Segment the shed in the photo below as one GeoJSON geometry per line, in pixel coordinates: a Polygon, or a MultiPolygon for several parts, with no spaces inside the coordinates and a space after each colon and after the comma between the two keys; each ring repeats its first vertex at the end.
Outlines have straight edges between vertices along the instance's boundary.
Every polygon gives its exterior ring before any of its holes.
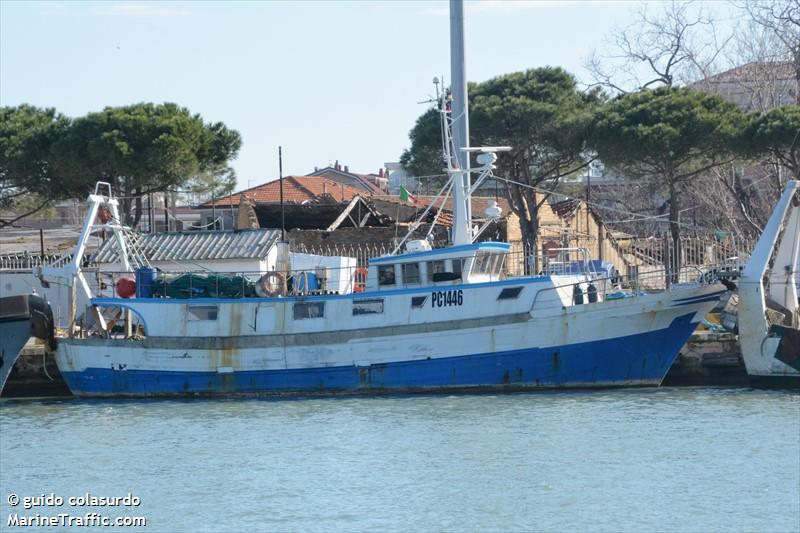
{"type": "MultiPolygon", "coordinates": [[[[154,267],[170,271],[194,271],[206,269],[218,272],[266,272],[274,269],[277,257],[276,244],[280,238],[280,230],[270,229],[247,229],[249,230],[175,232],[141,235],[138,244],[142,252],[154,267]]],[[[101,270],[110,272],[123,270],[113,239],[107,239],[90,259],[99,265],[101,270]]]]}

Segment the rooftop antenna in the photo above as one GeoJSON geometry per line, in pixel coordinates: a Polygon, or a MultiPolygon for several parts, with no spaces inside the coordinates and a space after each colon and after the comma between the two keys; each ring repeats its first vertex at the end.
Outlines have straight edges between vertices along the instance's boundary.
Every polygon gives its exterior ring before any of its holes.
{"type": "Polygon", "coordinates": [[[279,163],[279,178],[280,200],[281,222],[281,241],[286,241],[285,232],[285,222],[284,199],[283,185],[282,170],[282,148],[281,146],[278,147],[279,163]]]}
{"type": "Polygon", "coordinates": [[[291,268],[291,257],[289,251],[289,244],[286,239],[283,185],[282,166],[282,149],[280,145],[278,148],[279,164],[279,180],[280,198],[281,220],[281,240],[276,244],[277,253],[275,269],[280,275],[280,294],[284,296],[287,292],[287,283],[291,268]]]}

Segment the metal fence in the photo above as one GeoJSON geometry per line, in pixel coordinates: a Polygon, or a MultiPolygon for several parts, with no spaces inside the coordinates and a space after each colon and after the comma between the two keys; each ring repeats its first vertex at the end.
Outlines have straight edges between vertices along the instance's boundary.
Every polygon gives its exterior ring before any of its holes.
{"type": "MultiPolygon", "coordinates": [[[[697,237],[684,237],[679,240],[678,254],[675,254],[672,238],[668,236],[627,238],[614,240],[613,255],[609,247],[611,242],[605,239],[603,259],[611,263],[619,273],[625,276],[635,278],[643,274],[660,271],[677,282],[692,281],[701,272],[724,265],[740,265],[745,263],[755,245],[756,240],[736,241],[729,239],[720,239],[715,236],[697,237]]],[[[529,274],[533,273],[532,249],[526,242],[511,242],[512,250],[518,259],[516,262],[508,261],[508,272],[514,275],[529,274]]],[[[540,250],[536,255],[538,260],[535,264],[540,266],[547,263],[549,252],[540,250]]],[[[596,248],[588,245],[589,249],[596,248]]]]}
{"type": "MultiPolygon", "coordinates": [[[[690,279],[700,270],[724,263],[743,262],[755,245],[755,241],[737,242],[709,237],[689,237],[680,239],[680,272],[676,277],[683,281],[690,279]]],[[[616,244],[616,256],[623,259],[613,261],[614,266],[621,274],[632,277],[645,272],[665,269],[675,272],[677,262],[669,237],[619,239],[616,244]]],[[[386,255],[394,250],[395,244],[391,242],[365,243],[302,245],[295,246],[291,251],[324,256],[343,256],[356,258],[358,267],[366,267],[370,259],[386,255]]],[[[45,264],[51,264],[62,256],[54,254],[20,253],[0,255],[0,271],[28,271],[45,264]]],[[[510,242],[511,252],[505,266],[506,275],[517,276],[534,273],[531,249],[524,241],[510,242]]],[[[540,252],[537,257],[546,257],[540,252]]]]}
{"type": "Polygon", "coordinates": [[[21,272],[28,272],[37,267],[52,264],[62,257],[62,254],[46,254],[43,256],[40,254],[17,253],[19,254],[4,254],[0,255],[0,271],[21,272]]]}
{"type": "Polygon", "coordinates": [[[315,245],[307,246],[302,244],[292,248],[293,252],[310,254],[324,256],[340,256],[356,258],[357,262],[357,267],[362,268],[367,266],[370,259],[390,254],[395,249],[395,244],[389,242],[385,243],[359,243],[349,244],[315,245]]]}

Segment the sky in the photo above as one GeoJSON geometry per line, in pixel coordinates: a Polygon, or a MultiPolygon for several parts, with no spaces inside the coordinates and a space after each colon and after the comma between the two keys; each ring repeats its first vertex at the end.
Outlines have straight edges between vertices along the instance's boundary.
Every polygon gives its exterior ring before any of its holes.
{"type": "MultiPolygon", "coordinates": [[[[221,121],[242,134],[243,145],[233,165],[241,189],[278,178],[278,145],[282,146],[284,175],[305,174],[338,161],[355,172],[375,172],[387,162],[396,161],[409,143],[407,134],[428,104],[419,104],[434,94],[433,77],[449,79],[449,22],[447,1],[143,2],[41,2],[0,0],[0,106],[27,104],[54,108],[68,116],[80,116],[106,107],[145,102],[174,102],[212,122],[221,121]]],[[[582,81],[590,81],[582,65],[593,49],[600,48],[614,25],[627,26],[638,3],[631,1],[516,1],[496,0],[465,3],[466,70],[469,81],[479,81],[510,72],[549,65],[564,67],[582,81]]]]}

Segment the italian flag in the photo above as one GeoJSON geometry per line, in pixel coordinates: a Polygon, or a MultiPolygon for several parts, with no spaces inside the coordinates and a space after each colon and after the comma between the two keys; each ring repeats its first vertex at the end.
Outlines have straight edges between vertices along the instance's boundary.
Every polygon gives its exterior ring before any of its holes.
{"type": "Polygon", "coordinates": [[[408,190],[403,186],[401,186],[399,196],[401,200],[405,202],[409,202],[413,204],[418,204],[418,199],[414,195],[410,194],[408,190]]]}

